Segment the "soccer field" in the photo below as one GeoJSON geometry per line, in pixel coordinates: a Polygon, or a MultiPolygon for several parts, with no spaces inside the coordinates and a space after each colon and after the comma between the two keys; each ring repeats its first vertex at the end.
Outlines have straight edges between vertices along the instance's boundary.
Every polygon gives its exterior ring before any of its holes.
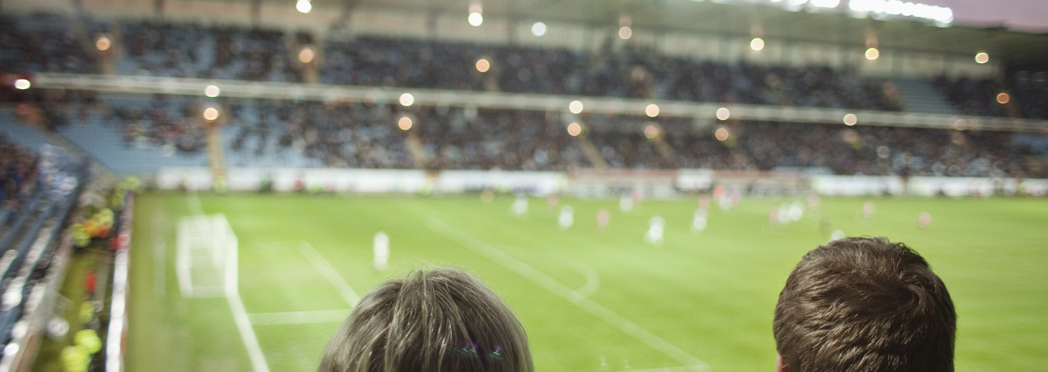
{"type": "Polygon", "coordinates": [[[802,254],[828,240],[828,230],[841,229],[849,235],[886,236],[918,250],[946,282],[958,310],[957,371],[1034,371],[1048,363],[1048,200],[1010,198],[934,199],[912,198],[824,198],[817,211],[807,211],[801,221],[778,226],[768,224],[769,210],[794,199],[746,199],[728,212],[712,206],[707,230],[698,235],[689,230],[697,200],[645,201],[629,212],[620,212],[617,199],[560,199],[574,208],[575,225],[565,231],[557,227],[557,212],[548,210],[545,199],[532,199],[526,219],[509,214],[512,197],[498,197],[488,204],[475,197],[358,197],[248,194],[225,196],[159,193],[137,195],[131,266],[130,328],[128,342],[128,371],[251,371],[251,357],[263,357],[270,371],[314,371],[328,339],[351,309],[350,303],[378,283],[409,270],[447,264],[467,268],[500,294],[518,314],[529,336],[537,371],[623,371],[705,366],[712,371],[774,371],[775,351],[771,330],[772,314],[780,288],[802,254]],[[244,310],[238,314],[225,297],[184,299],[180,293],[175,267],[176,226],[181,216],[224,213],[239,240],[239,294],[244,310]],[[390,235],[390,269],[378,273],[372,266],[372,238],[380,230],[390,235]],[[665,244],[656,248],[642,239],[654,214],[665,218],[665,244]],[[611,211],[610,226],[602,233],[595,227],[598,209],[611,211]],[[916,220],[922,211],[930,212],[934,220],[927,230],[918,229],[916,220]],[[249,321],[255,338],[243,337],[237,326],[237,318],[249,321]],[[864,201],[877,204],[872,219],[861,218],[864,201]],[[256,338],[259,353],[249,352],[256,338]]]}

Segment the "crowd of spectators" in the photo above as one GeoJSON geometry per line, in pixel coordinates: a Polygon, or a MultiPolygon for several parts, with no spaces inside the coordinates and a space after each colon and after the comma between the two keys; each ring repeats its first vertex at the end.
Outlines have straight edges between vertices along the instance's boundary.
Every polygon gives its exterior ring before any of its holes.
{"type": "Polygon", "coordinates": [[[0,134],[0,208],[12,207],[27,199],[32,192],[36,181],[38,157],[33,153],[24,149],[6,138],[0,134]]]}
{"type": "Polygon", "coordinates": [[[1048,73],[1042,71],[1038,72],[1020,71],[1002,81],[987,79],[958,78],[954,79],[943,76],[936,78],[933,83],[944,95],[947,99],[957,106],[964,115],[1020,117],[1034,119],[1048,119],[1048,87],[1048,73]],[[1007,98],[1002,100],[1001,93],[1007,94],[1007,98]]]}
{"type": "Polygon", "coordinates": [[[1043,164],[1048,158],[1048,152],[1034,154],[1013,143],[1023,134],[1005,132],[971,131],[886,127],[866,127],[844,128],[832,125],[776,123],[747,123],[739,129],[739,143],[752,158],[758,169],[769,170],[783,167],[796,168],[827,168],[836,174],[932,176],[1005,177],[1043,177],[1048,175],[1043,167],[1029,164],[1028,155],[1041,159],[1035,163],[1043,164]]]}
{"type": "MultiPolygon", "coordinates": [[[[606,164],[613,168],[638,169],[700,168],[730,170],[810,169],[845,175],[965,176],[980,177],[1048,177],[1048,138],[1044,134],[885,127],[847,127],[843,125],[761,122],[726,122],[715,125],[682,118],[652,118],[624,115],[583,114],[579,118],[586,128],[578,139],[569,135],[562,113],[461,107],[409,107],[368,103],[328,103],[245,99],[227,101],[228,117],[224,120],[230,151],[248,158],[269,153],[282,154],[297,152],[325,167],[416,169],[482,169],[567,171],[606,164]],[[582,147],[591,145],[596,152],[586,156],[582,147]]],[[[153,144],[190,152],[206,146],[200,116],[202,104],[189,97],[160,96],[155,99],[126,102],[119,99],[109,99],[114,120],[128,144],[153,144]]]]}
{"type": "Polygon", "coordinates": [[[129,100],[118,98],[110,98],[107,102],[109,109],[106,122],[115,127],[127,145],[155,145],[186,152],[195,152],[206,146],[205,132],[202,123],[198,118],[203,109],[199,103],[187,97],[156,95],[152,100],[129,100]]]}
{"type": "Polygon", "coordinates": [[[99,73],[98,60],[85,51],[66,18],[50,15],[36,15],[28,17],[14,17],[0,14],[0,72],[16,72],[20,73],[41,72],[99,73]]]}
{"type": "Polygon", "coordinates": [[[856,74],[823,66],[801,67],[769,67],[744,63],[728,64],[666,56],[648,47],[628,45],[620,50],[609,48],[593,53],[576,52],[565,49],[512,46],[493,46],[365,37],[350,41],[328,43],[321,81],[332,84],[373,85],[441,89],[495,90],[518,93],[553,94],[694,101],[897,111],[903,107],[898,92],[888,80],[860,77],[856,74]],[[479,72],[475,64],[481,59],[488,61],[488,72],[479,72]],[[486,79],[484,74],[494,74],[493,78],[486,79]]]}
{"type": "Polygon", "coordinates": [[[154,22],[122,23],[122,33],[128,57],[118,63],[120,72],[126,74],[159,76],[283,82],[303,82],[303,76],[300,68],[292,62],[284,32],[278,30],[256,29],[154,22]]]}

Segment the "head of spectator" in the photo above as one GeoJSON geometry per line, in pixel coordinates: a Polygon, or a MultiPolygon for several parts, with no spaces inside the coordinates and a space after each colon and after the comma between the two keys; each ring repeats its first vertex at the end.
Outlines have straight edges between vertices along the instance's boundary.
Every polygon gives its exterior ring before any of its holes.
{"type": "Polygon", "coordinates": [[[512,311],[493,291],[469,274],[455,268],[440,268],[430,271],[416,270],[403,279],[394,279],[379,285],[365,295],[329,341],[317,372],[397,372],[401,371],[512,372],[533,372],[533,365],[524,329],[512,311]]]}
{"type": "Polygon", "coordinates": [[[846,238],[833,241],[807,253],[789,276],[775,309],[773,329],[779,355],[777,362],[778,371],[800,372],[821,371],[881,371],[885,372],[926,371],[953,371],[956,318],[954,306],[945,285],[921,256],[903,244],[890,242],[884,238],[846,238]]]}

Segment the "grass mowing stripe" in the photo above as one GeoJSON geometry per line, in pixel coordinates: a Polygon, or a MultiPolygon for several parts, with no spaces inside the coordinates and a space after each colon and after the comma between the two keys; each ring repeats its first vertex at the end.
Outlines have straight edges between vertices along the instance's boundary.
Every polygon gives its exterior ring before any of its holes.
{"type": "Polygon", "coordinates": [[[706,363],[682,350],[612,311],[589,299],[584,295],[566,286],[538,270],[522,262],[500,250],[434,218],[428,218],[426,223],[427,228],[455,241],[528,279],[624,332],[694,371],[705,371],[710,368],[706,363]]]}
{"type": "Polygon", "coordinates": [[[317,252],[309,242],[303,241],[300,244],[300,251],[324,276],[338,291],[345,301],[353,308],[360,301],[360,297],[356,292],[326,259],[317,252]]]}

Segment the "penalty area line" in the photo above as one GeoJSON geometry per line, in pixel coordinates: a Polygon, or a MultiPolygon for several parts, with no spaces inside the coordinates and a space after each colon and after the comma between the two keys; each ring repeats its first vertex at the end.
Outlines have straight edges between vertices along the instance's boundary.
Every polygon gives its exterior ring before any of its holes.
{"type": "Polygon", "coordinates": [[[581,309],[599,318],[607,323],[676,361],[691,371],[708,371],[710,367],[706,363],[682,350],[665,340],[585,296],[581,293],[568,287],[531,266],[492,246],[435,218],[429,217],[426,222],[427,228],[444,236],[528,279],[577,306],[581,309]]]}
{"type": "Polygon", "coordinates": [[[299,250],[324,277],[335,287],[346,303],[353,307],[360,301],[360,297],[357,293],[325,258],[317,252],[313,246],[308,241],[302,241],[299,246],[299,250]]]}

